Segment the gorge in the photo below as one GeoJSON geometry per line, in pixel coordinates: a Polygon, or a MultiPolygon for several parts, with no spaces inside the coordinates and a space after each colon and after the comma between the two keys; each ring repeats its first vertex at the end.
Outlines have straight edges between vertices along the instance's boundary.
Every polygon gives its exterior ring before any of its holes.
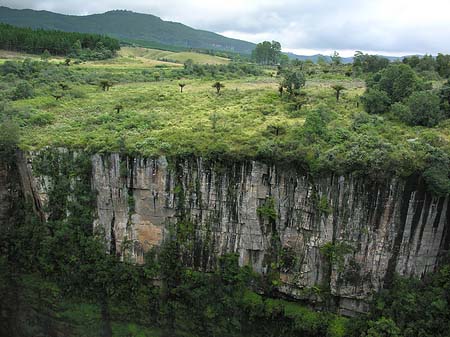
{"type": "MultiPolygon", "coordinates": [[[[277,270],[279,277],[276,286],[280,294],[296,300],[307,300],[318,305],[323,305],[322,292],[328,289],[336,309],[345,316],[367,311],[371,295],[390,283],[394,273],[407,276],[421,276],[434,270],[450,247],[450,209],[448,196],[436,197],[427,192],[422,178],[418,175],[402,178],[394,177],[378,179],[360,174],[310,174],[296,164],[271,164],[255,161],[208,160],[198,157],[144,158],[125,156],[116,153],[86,155],[59,149],[32,153],[17,153],[17,170],[7,172],[3,167],[0,183],[0,193],[5,201],[18,191],[33,201],[34,209],[44,220],[55,215],[50,195],[60,183],[58,177],[68,174],[63,169],[72,166],[72,170],[84,160],[84,169],[70,175],[70,182],[63,196],[73,200],[84,197],[75,186],[78,180],[87,185],[93,194],[93,230],[104,236],[110,251],[139,263],[143,262],[144,253],[154,246],[159,246],[169,234],[170,226],[182,223],[187,229],[191,243],[187,263],[199,270],[207,271],[213,268],[218,256],[229,252],[239,253],[239,265],[249,265],[259,273],[267,274],[271,269],[277,270]],[[19,186],[9,186],[16,174],[20,182],[19,186]]],[[[5,217],[6,204],[3,200],[0,217],[5,217]]]]}

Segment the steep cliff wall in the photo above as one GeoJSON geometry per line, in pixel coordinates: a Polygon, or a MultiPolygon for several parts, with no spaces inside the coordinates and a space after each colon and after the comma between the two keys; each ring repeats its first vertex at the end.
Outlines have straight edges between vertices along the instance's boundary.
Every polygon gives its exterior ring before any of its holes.
{"type": "MultiPolygon", "coordinates": [[[[239,252],[240,264],[251,264],[255,270],[264,273],[276,268],[280,275],[279,291],[298,299],[320,300],[322,292],[327,289],[334,296],[337,305],[344,314],[366,310],[366,299],[390,280],[395,272],[405,275],[420,275],[434,269],[440,257],[447,252],[450,244],[450,210],[448,197],[437,198],[427,193],[420,177],[414,176],[406,180],[394,178],[372,181],[364,177],[331,175],[315,178],[294,166],[268,165],[258,162],[215,162],[194,158],[168,160],[162,157],[158,159],[122,158],[117,154],[92,156],[92,188],[96,194],[96,218],[93,226],[104,234],[113,251],[122,252],[126,249],[139,263],[145,251],[163,241],[169,226],[180,221],[191,224],[194,236],[189,264],[205,270],[214,265],[216,256],[228,252],[239,252]]],[[[34,204],[45,204],[51,179],[35,174],[33,183],[40,200],[34,204]]],[[[28,162],[28,168],[20,173],[28,177],[33,165],[28,162]]]]}

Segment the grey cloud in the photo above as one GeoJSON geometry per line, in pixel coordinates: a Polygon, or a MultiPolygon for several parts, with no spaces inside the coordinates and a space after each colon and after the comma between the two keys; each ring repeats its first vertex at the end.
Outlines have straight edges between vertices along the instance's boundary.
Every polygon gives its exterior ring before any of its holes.
{"type": "Polygon", "coordinates": [[[264,35],[281,42],[283,46],[290,49],[373,50],[392,52],[424,52],[432,53],[443,52],[450,53],[450,47],[447,43],[450,32],[450,24],[444,15],[450,8],[447,0],[428,0],[425,5],[418,0],[343,0],[339,1],[321,0],[269,0],[228,0],[221,3],[217,2],[193,0],[167,0],[163,1],[149,0],[109,0],[85,2],[72,2],[57,0],[0,0],[0,4],[15,8],[42,9],[69,14],[86,14],[102,12],[113,9],[125,9],[157,15],[167,20],[178,21],[197,28],[220,32],[233,32],[237,36],[245,35],[253,40],[264,35]]]}

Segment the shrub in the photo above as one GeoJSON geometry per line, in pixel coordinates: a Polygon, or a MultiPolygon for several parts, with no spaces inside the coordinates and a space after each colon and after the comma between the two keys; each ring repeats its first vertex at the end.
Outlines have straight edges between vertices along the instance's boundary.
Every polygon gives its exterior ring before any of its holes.
{"type": "Polygon", "coordinates": [[[411,125],[420,125],[425,126],[432,127],[436,125],[444,118],[443,114],[440,110],[440,102],[439,97],[435,94],[431,92],[422,91],[420,92],[415,92],[406,100],[406,104],[409,109],[409,114],[403,115],[403,120],[407,123],[411,125]]]}
{"type": "Polygon", "coordinates": [[[389,108],[391,100],[386,92],[381,90],[373,89],[368,89],[361,98],[363,104],[366,111],[371,114],[379,114],[387,112],[389,108]]]}
{"type": "Polygon", "coordinates": [[[19,142],[19,126],[15,122],[8,118],[4,118],[0,122],[0,157],[3,157],[3,160],[8,159],[13,153],[16,147],[19,142]]]}
{"type": "Polygon", "coordinates": [[[400,330],[392,319],[382,317],[376,321],[372,321],[368,322],[369,328],[366,335],[368,337],[400,337],[400,330]]]}
{"type": "Polygon", "coordinates": [[[411,114],[410,110],[408,106],[402,103],[398,102],[397,102],[392,105],[391,110],[394,116],[398,117],[401,120],[405,122],[410,120],[409,119],[411,118],[411,114]]]}
{"type": "Polygon", "coordinates": [[[69,95],[70,97],[78,99],[82,98],[86,98],[87,97],[86,93],[82,90],[77,88],[70,90],[69,95]]]}
{"type": "Polygon", "coordinates": [[[34,92],[33,88],[28,82],[24,81],[21,81],[17,86],[13,92],[13,96],[12,99],[15,100],[30,98],[34,96],[34,92]]]}
{"type": "Polygon", "coordinates": [[[412,68],[408,65],[404,64],[393,64],[388,67],[380,72],[379,80],[377,84],[378,88],[379,89],[386,92],[392,103],[393,102],[398,102],[402,100],[410,95],[416,90],[420,87],[418,78],[416,74],[412,68]]]}
{"type": "Polygon", "coordinates": [[[29,121],[30,124],[33,125],[40,126],[44,126],[48,124],[52,123],[55,118],[55,117],[52,113],[43,111],[34,114],[30,116],[29,121]]]}

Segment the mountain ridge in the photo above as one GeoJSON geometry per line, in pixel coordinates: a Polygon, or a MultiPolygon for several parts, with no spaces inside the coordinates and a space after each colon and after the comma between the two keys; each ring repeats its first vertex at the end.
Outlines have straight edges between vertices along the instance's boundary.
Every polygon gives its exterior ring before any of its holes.
{"type": "MultiPolygon", "coordinates": [[[[217,33],[205,30],[197,29],[176,21],[164,20],[154,14],[140,13],[124,9],[117,9],[95,14],[84,15],[62,14],[45,10],[23,9],[15,9],[0,5],[0,22],[22,27],[28,27],[36,29],[60,30],[70,32],[93,33],[106,35],[120,39],[126,43],[142,41],[157,45],[183,49],[204,49],[250,55],[256,44],[247,41],[226,37],[217,33]]],[[[327,63],[331,60],[330,56],[321,54],[309,55],[298,55],[291,52],[284,52],[290,59],[309,60],[316,62],[320,58],[324,58],[327,63]]],[[[349,63],[353,62],[353,57],[342,57],[342,63],[349,63]]],[[[405,56],[395,57],[379,55],[392,61],[401,59],[405,56]]]]}
{"type": "Polygon", "coordinates": [[[199,49],[208,49],[249,54],[255,47],[254,43],[230,38],[209,31],[196,29],[177,22],[163,20],[155,15],[138,13],[127,10],[114,10],[99,14],[83,15],[82,16],[61,14],[42,10],[38,11],[30,9],[13,9],[0,5],[0,22],[23,27],[28,27],[36,29],[50,29],[66,31],[103,34],[122,39],[141,40],[174,46],[199,49]]]}

